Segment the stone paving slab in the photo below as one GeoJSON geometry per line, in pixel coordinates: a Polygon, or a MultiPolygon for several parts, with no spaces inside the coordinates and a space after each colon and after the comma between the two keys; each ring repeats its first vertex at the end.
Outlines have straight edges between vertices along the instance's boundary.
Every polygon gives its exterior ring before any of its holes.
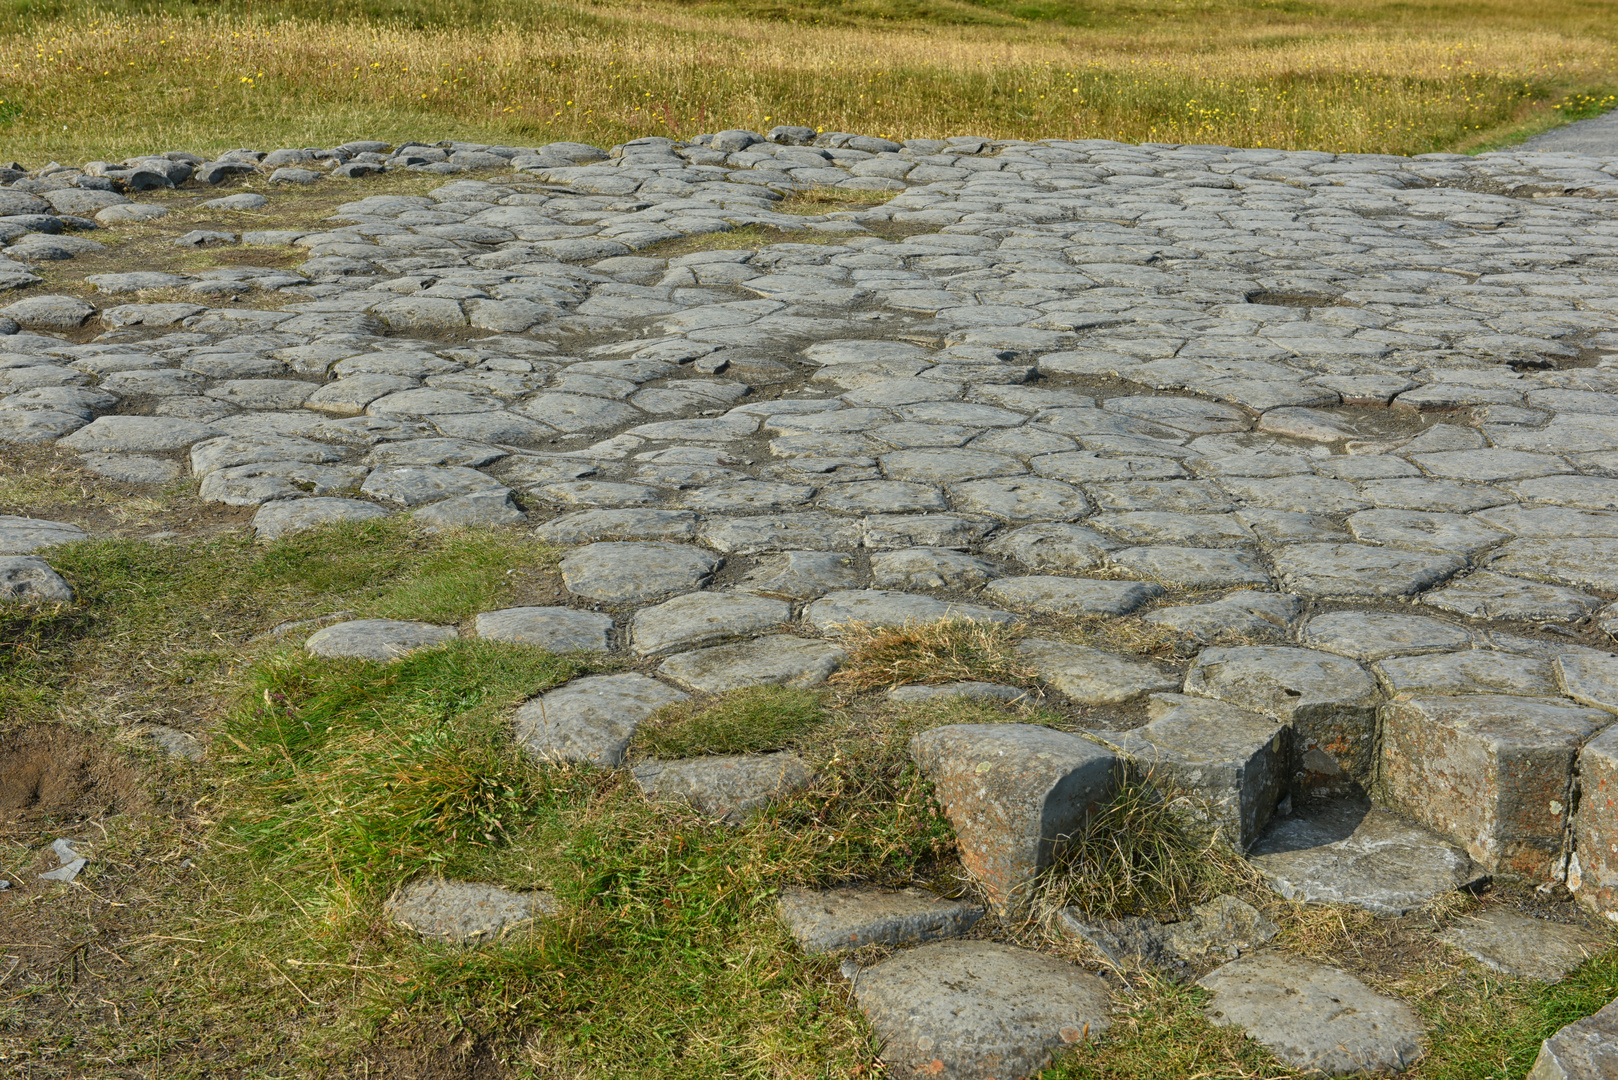
{"type": "MultiPolygon", "coordinates": [[[[127,229],[167,227],[131,179],[64,169],[0,187],[0,207],[19,215],[0,272],[0,443],[58,450],[119,485],[194,484],[201,499],[251,509],[258,541],[405,513],[422,529],[528,529],[567,585],[546,607],[477,613],[466,626],[369,634],[327,626],[310,649],[379,658],[465,633],[557,651],[619,649],[635,671],[583,675],[518,707],[512,735],[533,757],[619,768],[637,725],[663,705],[756,684],[817,685],[845,656],[848,624],[893,627],[964,618],[1004,627],[1041,687],[901,687],[894,700],[966,695],[1015,707],[1031,693],[1093,730],[1086,761],[1147,763],[1189,786],[1283,896],[1403,913],[1494,868],[1560,878],[1593,911],[1618,912],[1613,734],[1618,577],[1618,158],[1514,151],[1401,158],[1080,140],[891,140],[783,129],[585,146],[339,149],[160,166],[180,197],[214,197],[243,171],[353,196],[321,223],[287,230],[278,187],[250,201],[261,229],[176,236],[175,260],[99,273],[127,229]],[[781,230],[789,241],[671,255],[665,241],[753,227],[781,230]],[[873,193],[872,204],[808,215],[788,200],[819,185],[873,193]],[[366,176],[408,171],[443,177],[423,195],[368,194],[366,176]],[[231,254],[230,265],[201,270],[185,256],[204,246],[231,254]]],[[[1021,749],[1000,759],[1004,730],[980,732],[928,757],[974,871],[1012,891],[1048,857],[1050,824],[1107,787],[1021,749]]],[[[972,1029],[891,1007],[893,1059],[960,1076],[1032,1070],[1069,1037],[1055,1014],[1020,1027],[974,997],[972,1029]]],[[[641,767],[644,781],[725,817],[753,798],[726,781],[740,766],[703,759],[641,767]]],[[[0,518],[0,554],[51,588],[50,547],[87,535],[69,524],[0,518]]],[[[907,952],[925,985],[976,945],[930,967],[907,952]]],[[[1072,1015],[1100,1025],[1105,1005],[1073,1005],[1072,1015]]]]}

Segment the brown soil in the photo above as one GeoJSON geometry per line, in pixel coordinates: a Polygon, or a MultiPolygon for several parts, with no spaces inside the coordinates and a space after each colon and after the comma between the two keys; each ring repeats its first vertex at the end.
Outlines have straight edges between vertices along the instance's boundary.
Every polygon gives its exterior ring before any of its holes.
{"type": "Polygon", "coordinates": [[[41,827],[69,828],[114,814],[148,809],[149,802],[135,771],[77,730],[61,725],[32,725],[0,738],[0,836],[17,839],[34,833],[41,827]]]}

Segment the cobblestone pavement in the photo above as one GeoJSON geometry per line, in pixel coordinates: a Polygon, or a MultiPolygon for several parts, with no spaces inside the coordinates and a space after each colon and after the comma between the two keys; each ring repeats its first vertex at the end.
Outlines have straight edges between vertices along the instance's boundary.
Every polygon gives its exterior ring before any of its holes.
{"type": "MultiPolygon", "coordinates": [[[[1401,913],[1488,872],[1564,881],[1589,909],[1618,917],[1618,704],[1618,450],[1618,158],[1526,152],[1416,158],[1102,142],[878,139],[780,128],[600,149],[563,143],[534,150],[452,144],[154,158],[9,178],[0,195],[7,287],[29,286],[39,265],[96,251],[94,224],[113,232],[166,212],[139,192],[254,173],[294,186],[399,169],[454,174],[429,195],[355,197],[320,231],[275,230],[276,194],[226,196],[265,224],[258,232],[196,232],[175,242],[301,254],[295,270],[250,264],[187,273],[141,265],[85,278],[96,302],[30,290],[0,312],[0,440],[69,447],[102,476],[153,484],[189,474],[205,499],[252,507],[264,538],[331,521],[408,512],[432,527],[523,525],[570,550],[558,606],[486,613],[466,632],[563,648],[626,649],[649,672],[578,679],[525,706],[515,734],[536,756],[616,766],[637,723],[667,701],[762,682],[816,685],[842,662],[838,626],[958,617],[1005,621],[1134,615],[1207,646],[1179,667],[1032,636],[1021,647],[1055,701],[1093,707],[1097,741],[1017,725],[943,732],[917,749],[989,894],[1008,906],[1049,857],[1049,832],[1105,798],[1118,759],[1150,762],[1206,795],[1230,834],[1283,895],[1401,913]],[[800,232],[806,242],[657,256],[660,243],[753,225],[800,232]],[[814,217],[779,212],[782,196],[824,187],[888,202],[814,217]],[[1005,772],[980,779],[990,748],[1005,772]]],[[[896,956],[862,1000],[897,1057],[951,1077],[1021,1073],[1106,1020],[1093,985],[1022,949],[943,940],[896,956]],[[1069,979],[1022,1034],[1006,1035],[995,1018],[1053,979],[1069,979]],[[987,999],[937,988],[957,969],[996,971],[987,999]],[[938,1035],[953,1015],[978,1036],[938,1035]]],[[[1220,1022],[1239,1023],[1298,1067],[1340,1068],[1335,1055],[1401,1069],[1419,1054],[1417,1018],[1330,968],[1243,958],[1210,977],[1220,1022]],[[1361,992],[1379,1021],[1322,1032],[1309,1009],[1361,992]]],[[[800,762],[767,756],[640,766],[641,786],[734,819],[805,779],[800,762]]],[[[368,621],[327,627],[308,640],[312,652],[385,658],[454,636],[456,628],[368,621]]],[[[9,598],[48,597],[64,585],[29,550],[70,533],[18,519],[0,523],[9,598]]],[[[974,919],[901,896],[890,940],[957,934],[974,919]]],[[[479,928],[545,904],[481,895],[475,916],[414,911],[411,925],[479,928]]],[[[804,899],[820,941],[885,939],[867,898],[847,926],[804,899]]],[[[460,893],[430,889],[400,899],[405,907],[460,893]]]]}

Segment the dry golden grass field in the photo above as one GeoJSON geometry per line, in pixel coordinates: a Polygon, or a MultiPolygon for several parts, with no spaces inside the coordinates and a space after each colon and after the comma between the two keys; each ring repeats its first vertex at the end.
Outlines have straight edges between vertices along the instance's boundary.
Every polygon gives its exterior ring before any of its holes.
{"type": "Polygon", "coordinates": [[[31,165],[170,149],[217,150],[235,146],[327,145],[347,139],[482,139],[523,145],[571,138],[604,145],[634,137],[792,123],[890,136],[1088,137],[1398,153],[1480,149],[1618,104],[1618,18],[1603,0],[1192,0],[1095,4],[1058,0],[733,0],[646,3],[567,0],[277,0],[81,3],[70,0],[9,0],[0,13],[0,152],[31,165]]]}

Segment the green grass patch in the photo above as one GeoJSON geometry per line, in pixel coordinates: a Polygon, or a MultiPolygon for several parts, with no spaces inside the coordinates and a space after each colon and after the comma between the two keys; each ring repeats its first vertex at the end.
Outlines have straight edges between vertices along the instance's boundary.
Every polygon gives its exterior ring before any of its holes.
{"type": "Polygon", "coordinates": [[[73,606],[8,614],[0,657],[0,712],[10,720],[45,719],[67,697],[91,712],[119,704],[140,678],[171,689],[204,683],[220,689],[248,650],[250,638],[278,623],[348,610],[356,617],[399,618],[451,624],[502,604],[529,574],[554,567],[557,550],[513,530],[425,534],[406,518],[326,526],[263,545],[240,533],[170,544],[119,539],[86,541],[58,546],[43,553],[76,590],[73,606]]]}
{"type": "Polygon", "coordinates": [[[632,745],[637,754],[666,759],[708,755],[756,753],[781,749],[819,726],[826,718],[821,695],[811,691],[781,686],[759,686],[732,691],[708,702],[685,702],[666,707],[637,729],[632,745]]]}

